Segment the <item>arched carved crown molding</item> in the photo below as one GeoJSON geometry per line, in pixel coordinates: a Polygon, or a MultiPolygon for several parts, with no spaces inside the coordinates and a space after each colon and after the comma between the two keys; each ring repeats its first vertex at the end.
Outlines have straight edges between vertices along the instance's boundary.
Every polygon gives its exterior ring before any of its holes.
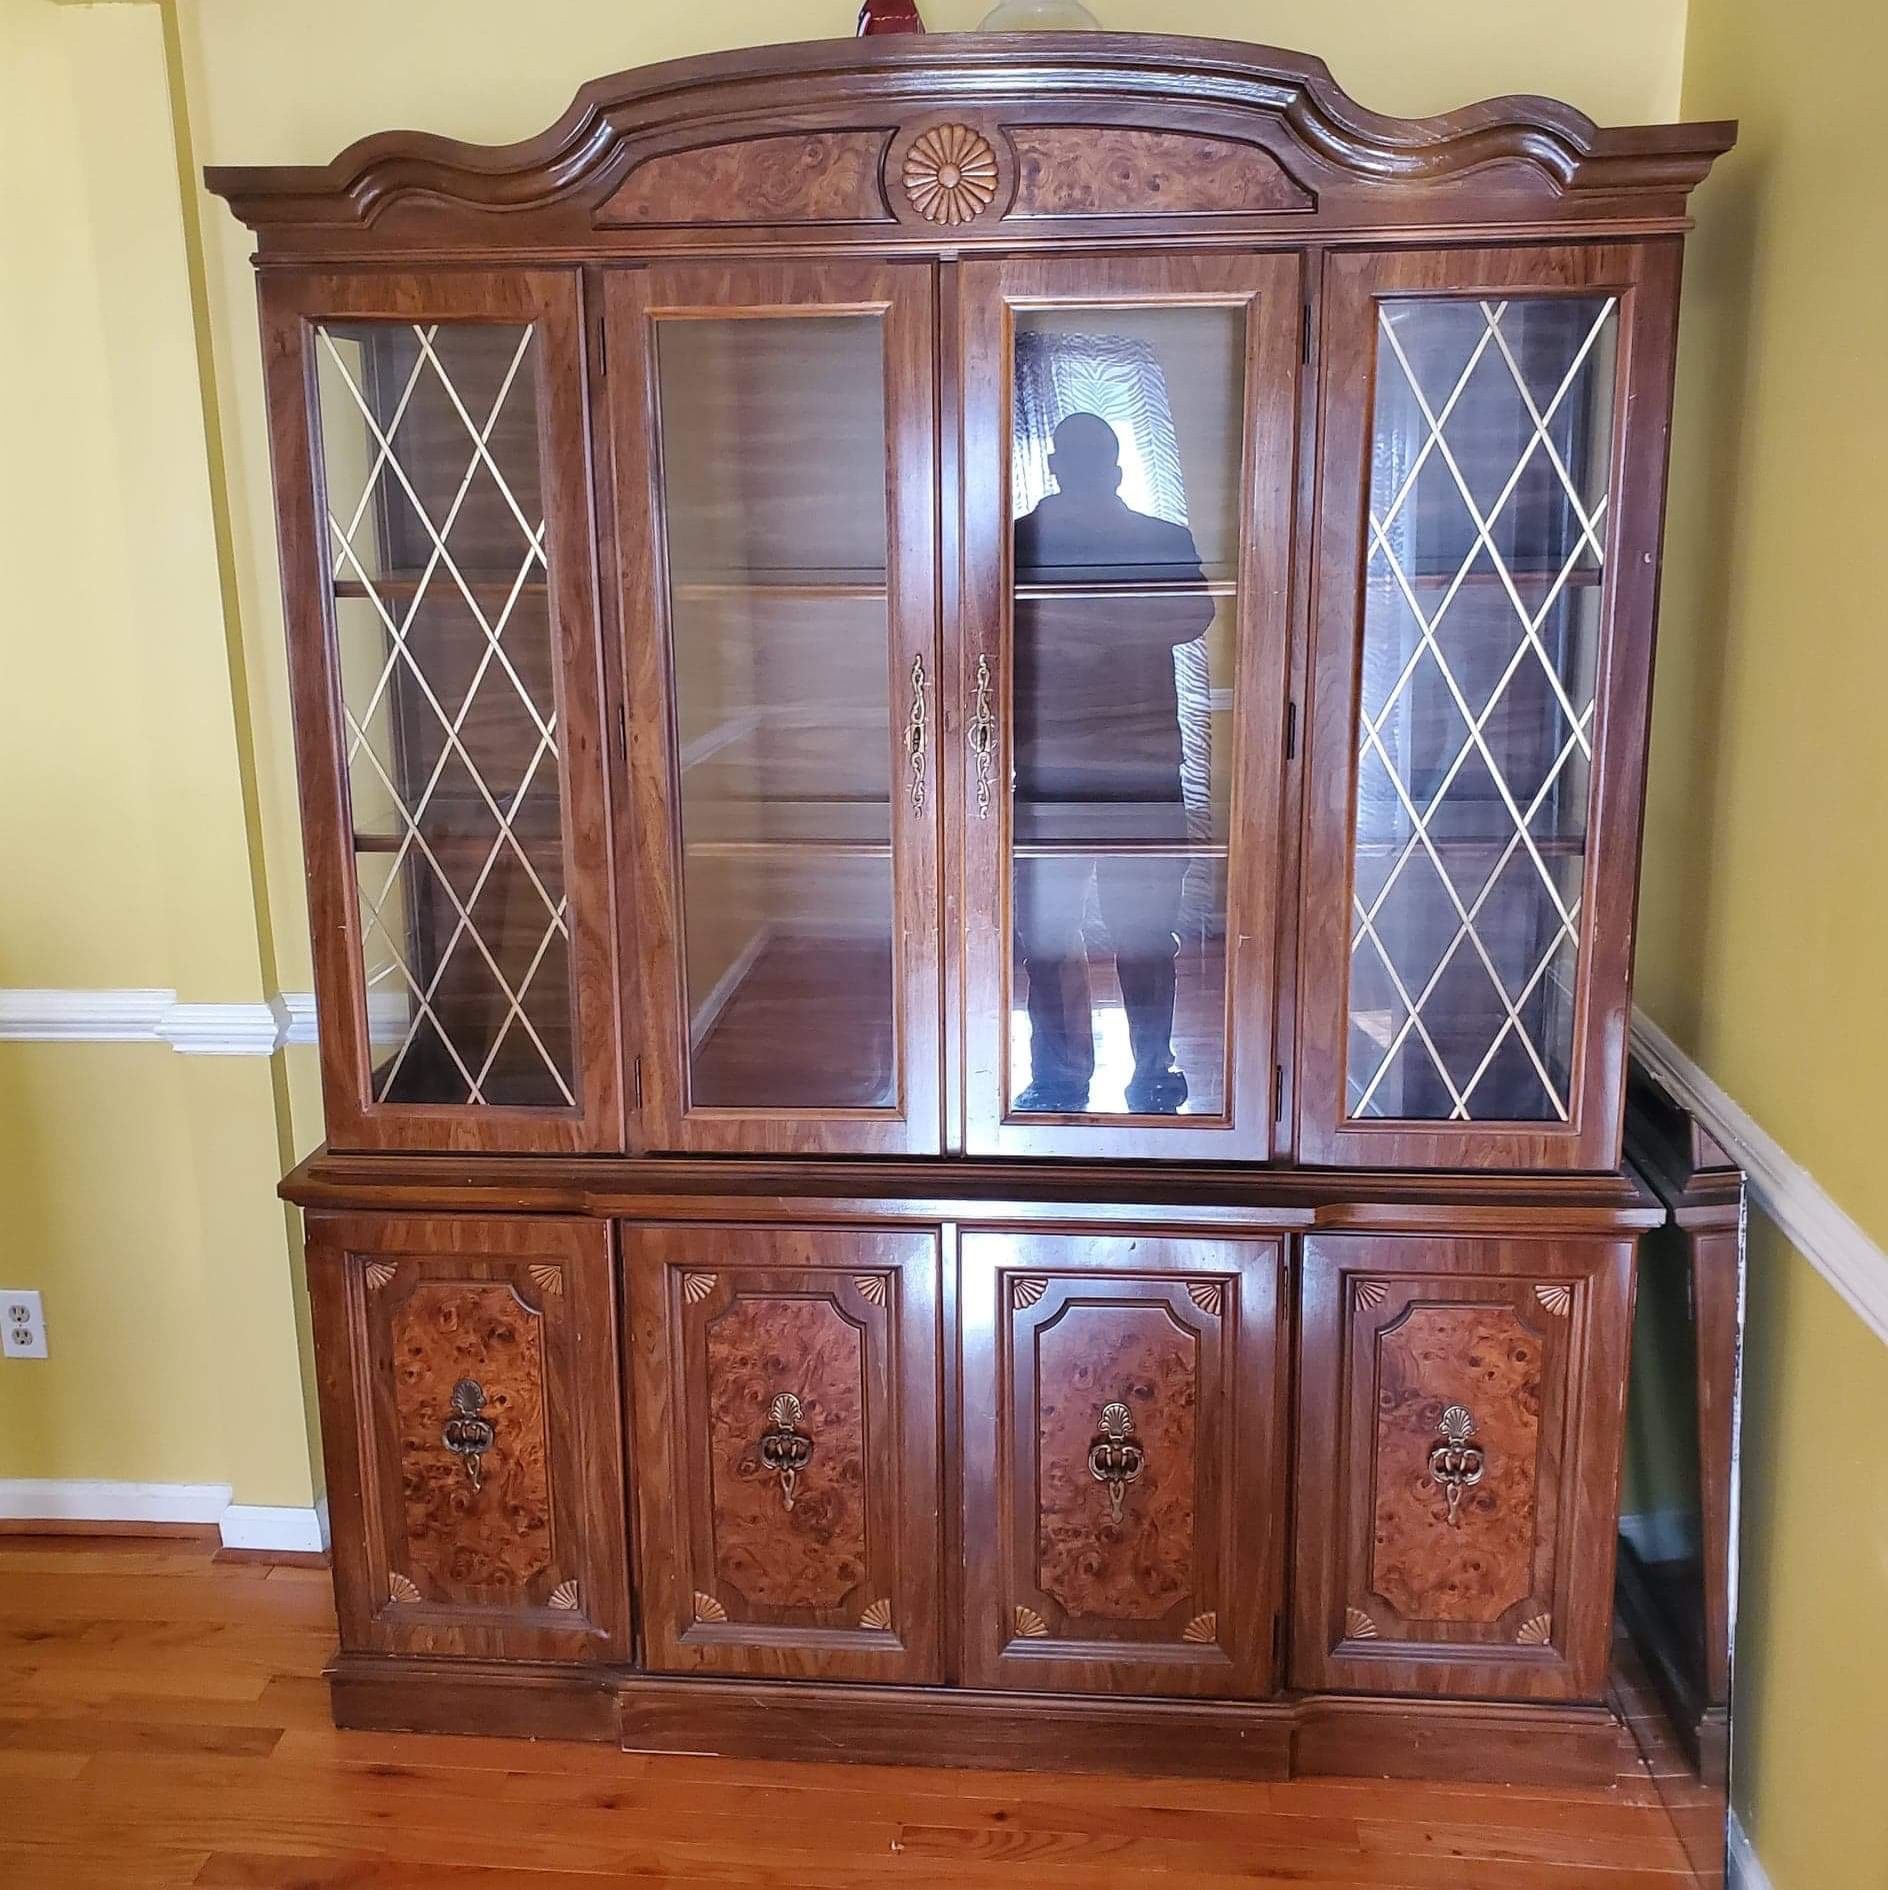
{"type": "Polygon", "coordinates": [[[655,225],[800,222],[850,226],[914,221],[900,171],[921,128],[954,123],[998,154],[951,224],[916,219],[919,230],[975,240],[1014,213],[1040,220],[1296,217],[1324,229],[1448,224],[1451,203],[1472,190],[1479,224],[1676,223],[1688,192],[1735,136],[1728,123],[1604,129],[1568,105],[1537,97],[1497,98],[1424,120],[1373,113],[1345,94],[1318,58],[1226,42],[1112,33],[897,36],[795,44],[686,59],[592,81],[544,134],[510,146],[482,147],[424,133],[388,132],[359,141],[322,167],[213,167],[206,179],[262,237],[265,252],[454,247],[505,245],[611,249],[655,225]],[[1050,175],[1012,143],[1018,129],[1077,127],[1103,141],[1099,186],[1050,175]],[[713,214],[690,209],[690,190],[713,214]]]}

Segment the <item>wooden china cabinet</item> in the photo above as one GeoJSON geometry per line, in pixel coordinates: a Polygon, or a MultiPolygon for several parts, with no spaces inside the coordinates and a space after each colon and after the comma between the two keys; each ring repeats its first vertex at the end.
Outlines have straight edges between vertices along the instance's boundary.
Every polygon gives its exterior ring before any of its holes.
{"type": "Polygon", "coordinates": [[[1617,1730],[1604,1697],[1635,1240],[1664,1210],[1621,1155],[1631,939],[1685,196],[1732,138],[1725,124],[1611,130],[1531,97],[1405,122],[1359,108],[1312,58],[1131,34],[881,38],[716,55],[595,82],[543,137],[499,150],[389,133],[314,169],[216,170],[209,182],[255,230],[330,1140],[284,1184],[306,1210],[341,1628],[333,1706],[344,1724],[619,1738],[626,1747],[1265,1774],[1301,1769],[1610,1778],[1617,1730]]]}

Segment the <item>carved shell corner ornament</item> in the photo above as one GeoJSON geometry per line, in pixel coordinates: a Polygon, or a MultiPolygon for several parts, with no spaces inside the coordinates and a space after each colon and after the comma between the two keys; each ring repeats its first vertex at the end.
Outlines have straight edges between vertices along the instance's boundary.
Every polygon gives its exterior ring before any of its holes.
{"type": "Polygon", "coordinates": [[[1048,1637],[1048,1628],[1044,1618],[1035,1610],[1023,1605],[1017,1605],[1014,1610],[1014,1630],[1017,1637],[1035,1639],[1048,1637]]]}
{"type": "Polygon", "coordinates": [[[699,1623],[724,1624],[728,1618],[725,1607],[714,1597],[697,1591],[692,1597],[694,1620],[699,1623]]]}
{"type": "Polygon", "coordinates": [[[991,204],[998,191],[998,166],[995,150],[988,139],[968,125],[948,123],[930,127],[914,137],[904,156],[901,180],[906,198],[919,216],[935,224],[960,225],[970,222],[991,204]]]}
{"type": "Polygon", "coordinates": [[[1540,1305],[1553,1315],[1564,1318],[1569,1316],[1572,1299],[1572,1288],[1564,1283],[1549,1283],[1535,1286],[1534,1290],[1535,1296],[1540,1305]]]}
{"type": "Polygon", "coordinates": [[[1047,1280],[1025,1276],[1014,1279],[1011,1290],[1012,1304],[1019,1309],[1026,1309],[1035,1305],[1042,1299],[1047,1289],[1047,1280]]]}
{"type": "Polygon", "coordinates": [[[1181,1637],[1184,1642],[1195,1644],[1212,1644],[1217,1640],[1216,1613],[1209,1611],[1194,1616],[1183,1628],[1181,1637]]]}
{"type": "Polygon", "coordinates": [[[1345,1638],[1351,1641],[1380,1639],[1380,1630],[1370,1615],[1362,1609],[1353,1606],[1346,1609],[1345,1624],[1345,1638]]]}
{"type": "Polygon", "coordinates": [[[395,1571],[390,1573],[388,1580],[390,1602],[401,1604],[419,1603],[423,1598],[417,1585],[404,1573],[395,1571]]]}
{"type": "Polygon", "coordinates": [[[682,1286],[682,1296],[688,1304],[698,1304],[712,1293],[717,1283],[717,1276],[711,1273],[689,1272],[684,1275],[682,1286]]]}
{"type": "Polygon", "coordinates": [[[1383,1283],[1373,1280],[1362,1280],[1357,1283],[1355,1289],[1355,1301],[1361,1308],[1374,1309],[1384,1304],[1388,1297],[1388,1289],[1383,1283]]]}
{"type": "Polygon", "coordinates": [[[551,1592],[548,1598],[548,1604],[552,1609],[575,1612],[580,1609],[580,1588],[577,1580],[569,1579],[558,1584],[551,1592]]]}
{"type": "Polygon", "coordinates": [[[562,1295],[564,1288],[563,1269],[558,1265],[547,1263],[536,1263],[528,1267],[528,1276],[541,1292],[553,1296],[562,1295]]]}
{"type": "Polygon", "coordinates": [[[858,1625],[862,1629],[881,1632],[890,1632],[892,1628],[892,1605],[889,1598],[880,1598],[865,1608],[860,1617],[858,1625]]]}
{"type": "Polygon", "coordinates": [[[885,1276],[878,1274],[862,1274],[854,1277],[853,1284],[858,1293],[870,1304],[882,1308],[887,1304],[887,1285],[885,1276]]]}
{"type": "Polygon", "coordinates": [[[368,1288],[376,1290],[384,1287],[394,1279],[397,1269],[393,1263],[377,1260],[367,1262],[363,1268],[363,1278],[368,1288]]]}
{"type": "Polygon", "coordinates": [[[1188,1296],[1199,1309],[1214,1317],[1220,1316],[1223,1308],[1224,1291],[1223,1282],[1215,1280],[1197,1280],[1188,1282],[1187,1289],[1188,1296]]]}
{"type": "Polygon", "coordinates": [[[1533,1617],[1523,1623],[1516,1634],[1516,1643],[1521,1646],[1542,1647],[1550,1645],[1552,1637],[1552,1616],[1544,1613],[1533,1617]]]}

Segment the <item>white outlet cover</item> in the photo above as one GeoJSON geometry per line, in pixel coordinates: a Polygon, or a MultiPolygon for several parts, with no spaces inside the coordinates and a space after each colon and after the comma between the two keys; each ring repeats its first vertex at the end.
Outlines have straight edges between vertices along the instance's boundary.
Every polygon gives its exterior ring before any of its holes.
{"type": "Polygon", "coordinates": [[[38,1290],[0,1288],[0,1355],[9,1358],[46,1358],[48,1354],[42,1299],[38,1290]]]}

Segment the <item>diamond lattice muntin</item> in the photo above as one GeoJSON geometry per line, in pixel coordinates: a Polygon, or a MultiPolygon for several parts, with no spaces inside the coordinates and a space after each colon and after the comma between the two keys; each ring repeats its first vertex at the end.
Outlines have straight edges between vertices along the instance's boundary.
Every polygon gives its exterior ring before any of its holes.
{"type": "Polygon", "coordinates": [[[329,568],[337,633],[374,1099],[382,1103],[575,1107],[568,902],[563,863],[556,698],[540,466],[533,328],[513,324],[376,322],[318,325],[315,332],[329,568]]]}
{"type": "Polygon", "coordinates": [[[1617,305],[1610,296],[1513,299],[1399,299],[1379,305],[1358,736],[1346,1108],[1352,1119],[1568,1121],[1612,438],[1617,305]]]}

